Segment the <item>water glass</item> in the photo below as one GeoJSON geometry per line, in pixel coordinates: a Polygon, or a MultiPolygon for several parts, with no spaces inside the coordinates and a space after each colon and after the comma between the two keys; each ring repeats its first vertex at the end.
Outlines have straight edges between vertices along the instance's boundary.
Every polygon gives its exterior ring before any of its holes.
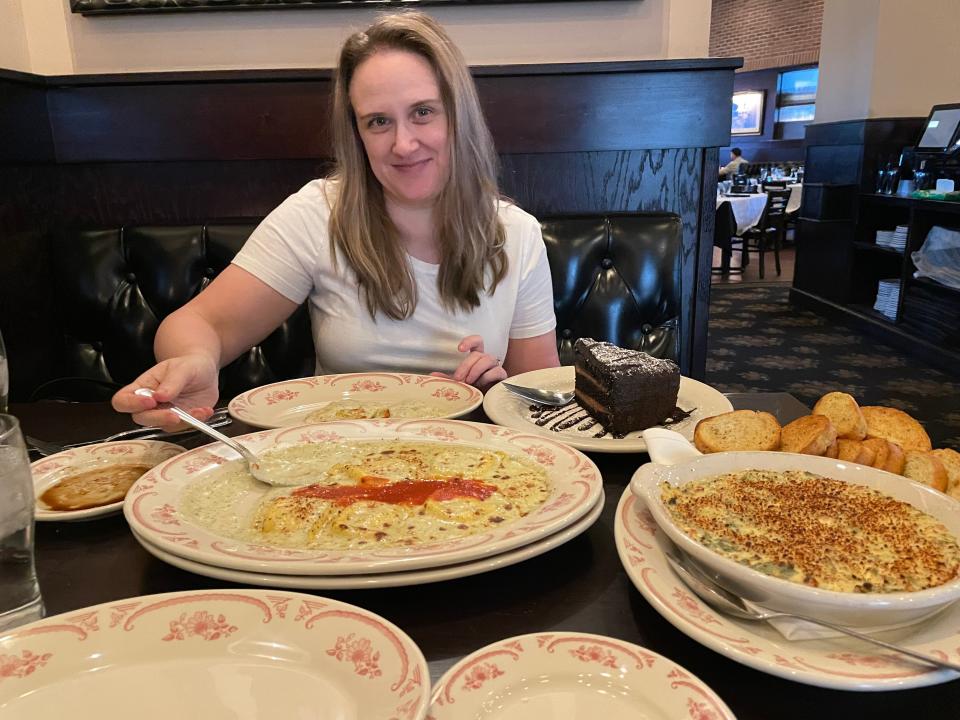
{"type": "Polygon", "coordinates": [[[8,408],[9,378],[8,363],[7,356],[3,342],[2,334],[0,334],[0,413],[6,413],[8,408]]]}
{"type": "Polygon", "coordinates": [[[44,609],[36,574],[34,559],[34,492],[27,452],[17,419],[10,415],[0,413],[0,631],[42,618],[44,609]]]}

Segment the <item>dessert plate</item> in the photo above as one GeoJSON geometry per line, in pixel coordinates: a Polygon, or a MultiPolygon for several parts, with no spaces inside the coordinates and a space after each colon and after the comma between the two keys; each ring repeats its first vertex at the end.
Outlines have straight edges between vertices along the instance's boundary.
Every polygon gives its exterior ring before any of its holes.
{"type": "MultiPolygon", "coordinates": [[[[614,522],[616,547],[622,563],[632,582],[654,609],[679,630],[703,645],[735,661],[763,672],[810,685],[843,690],[898,690],[937,684],[957,679],[957,674],[948,670],[938,670],[862,641],[847,637],[797,641],[790,641],[768,624],[735,619],[716,612],[686,587],[668,564],[663,549],[671,544],[640,499],[627,487],[619,503],[614,522]]],[[[960,658],[957,638],[960,633],[960,603],[956,603],[926,621],[882,634],[883,638],[926,654],[957,662],[960,658]]]]}
{"type": "Polygon", "coordinates": [[[381,617],[356,606],[316,596],[272,590],[182,592],[125,599],[75,611],[30,624],[0,636],[0,706],[5,716],[33,720],[68,716],[73,720],[167,720],[171,718],[202,718],[209,720],[262,717],[291,718],[384,718],[423,719],[429,700],[429,671],[422,653],[404,632],[381,617]]]}
{"type": "Polygon", "coordinates": [[[226,581],[257,586],[295,589],[328,590],[377,588],[419,585],[465,577],[499,569],[533,558],[565,543],[589,529],[599,517],[604,507],[605,498],[602,492],[594,508],[585,516],[572,525],[542,540],[517,549],[479,560],[437,568],[394,573],[339,576],[316,575],[312,576],[253,573],[202,564],[166,552],[134,532],[134,536],[147,551],[162,561],[189,572],[226,581]]]}
{"type": "Polygon", "coordinates": [[[485,647],[465,658],[448,670],[434,688],[429,717],[433,720],[459,720],[463,718],[483,718],[491,720],[565,720],[576,717],[610,720],[672,720],[676,718],[701,718],[713,720],[734,720],[734,715],[718,696],[699,679],[667,658],[639,646],[610,637],[580,633],[557,632],[525,635],[504,640],[485,647]]]}
{"type": "MultiPolygon", "coordinates": [[[[536,542],[576,522],[595,506],[603,488],[600,472],[588,457],[560,442],[492,425],[449,420],[367,420],[333,422],[260,432],[236,438],[257,454],[279,445],[344,441],[386,441],[399,440],[447,443],[467,449],[477,449],[525,456],[544,469],[551,489],[546,501],[520,519],[486,528],[475,534],[427,543],[342,550],[304,549],[257,544],[231,539],[195,523],[178,510],[185,490],[237,456],[223,444],[214,443],[185,453],[143,475],[128,493],[124,511],[131,528],[152,544],[172,554],[205,564],[250,572],[298,575],[348,575],[402,571],[445,566],[494,555],[536,542]]],[[[269,488],[253,482],[240,499],[251,511],[269,488]]]]}
{"type": "MultiPolygon", "coordinates": [[[[574,402],[569,406],[541,413],[530,403],[510,393],[498,383],[488,391],[483,401],[484,411],[490,419],[500,425],[557,440],[580,450],[595,452],[618,453],[643,452],[646,448],[641,429],[617,439],[608,433],[600,437],[595,437],[603,429],[598,423],[583,429],[593,419],[574,402]]],[[[688,417],[666,426],[692,441],[697,421],[729,411],[734,409],[727,398],[715,388],[687,377],[681,377],[677,406],[682,410],[691,413],[688,417]]],[[[574,389],[575,371],[573,365],[533,371],[510,377],[510,382],[522,386],[561,391],[568,391],[574,389]]]]}
{"type": "Polygon", "coordinates": [[[368,372],[318,376],[285,381],[255,388],[234,398],[229,402],[228,409],[231,416],[252,426],[267,429],[293,426],[311,422],[308,416],[334,401],[353,401],[363,406],[381,406],[400,408],[407,404],[407,418],[453,418],[463,416],[480,406],[484,395],[476,388],[453,380],[425,375],[398,373],[368,372]],[[411,404],[422,410],[411,414],[409,408],[411,404]]]}
{"type": "Polygon", "coordinates": [[[137,440],[94,444],[68,450],[46,457],[31,464],[35,498],[35,520],[40,521],[77,521],[88,520],[120,512],[124,503],[123,499],[113,503],[85,509],[68,511],[52,509],[40,499],[46,491],[67,477],[100,467],[120,465],[144,465],[155,466],[185,451],[181,446],[165,442],[148,440],[137,440]]]}

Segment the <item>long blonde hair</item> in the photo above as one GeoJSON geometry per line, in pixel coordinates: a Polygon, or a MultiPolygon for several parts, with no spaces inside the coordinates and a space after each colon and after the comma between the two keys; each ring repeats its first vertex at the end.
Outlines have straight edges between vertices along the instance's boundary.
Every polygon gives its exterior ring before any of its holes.
{"type": "Polygon", "coordinates": [[[491,135],[483,117],[473,79],[459,50],[437,22],[422,12],[403,12],[382,16],[365,31],[350,35],[341,50],[334,88],[332,128],[336,159],[329,225],[334,263],[340,253],[357,275],[360,293],[372,317],[379,311],[392,319],[405,319],[414,312],[417,301],[416,284],[397,230],[387,213],[383,190],[371,169],[356,124],[349,94],[351,80],[357,68],[380,49],[394,49],[413,53],[427,60],[435,73],[443,102],[450,141],[450,175],[433,208],[441,256],[437,285],[442,304],[449,310],[470,310],[479,306],[481,292],[492,292],[507,273],[508,262],[504,248],[505,230],[497,215],[498,186],[497,179],[498,161],[491,135]]]}

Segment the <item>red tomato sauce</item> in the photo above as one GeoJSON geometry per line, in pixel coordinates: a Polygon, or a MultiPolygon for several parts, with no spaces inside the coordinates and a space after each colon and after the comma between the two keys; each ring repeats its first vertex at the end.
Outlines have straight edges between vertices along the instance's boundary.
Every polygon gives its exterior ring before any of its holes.
{"type": "Polygon", "coordinates": [[[431,499],[437,501],[450,500],[458,498],[472,498],[483,500],[489,497],[497,490],[496,486],[477,480],[458,478],[451,478],[447,480],[432,480],[416,481],[406,480],[389,483],[384,479],[366,475],[357,486],[321,485],[311,485],[297,489],[292,494],[297,497],[311,497],[331,500],[338,505],[346,505],[365,500],[391,504],[412,505],[422,505],[431,499]]]}

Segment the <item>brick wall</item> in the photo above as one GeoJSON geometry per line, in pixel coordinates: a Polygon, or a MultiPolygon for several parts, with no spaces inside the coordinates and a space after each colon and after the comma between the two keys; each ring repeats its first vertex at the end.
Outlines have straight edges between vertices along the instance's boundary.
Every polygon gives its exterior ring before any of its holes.
{"type": "Polygon", "coordinates": [[[824,0],[713,0],[709,52],[713,57],[744,56],[744,71],[819,62],[819,56],[824,0]]]}

